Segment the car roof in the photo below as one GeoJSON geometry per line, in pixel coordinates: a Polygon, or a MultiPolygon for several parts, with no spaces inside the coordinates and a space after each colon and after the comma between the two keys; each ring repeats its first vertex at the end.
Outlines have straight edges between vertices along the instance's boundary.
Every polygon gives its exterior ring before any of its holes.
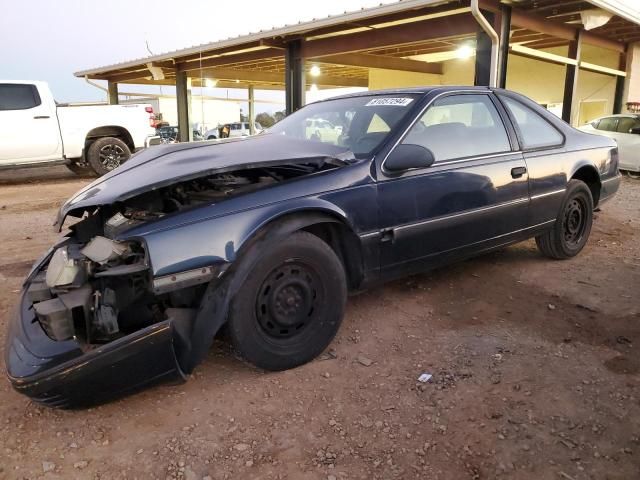
{"type": "Polygon", "coordinates": [[[636,119],[640,118],[640,114],[628,113],[624,114],[614,114],[602,116],[595,119],[596,120],[598,120],[606,118],[626,118],[631,117],[636,119]]]}
{"type": "Polygon", "coordinates": [[[385,95],[402,94],[416,94],[423,95],[435,91],[443,92],[465,90],[463,91],[475,90],[485,92],[491,90],[489,87],[481,86],[447,86],[437,85],[435,86],[425,86],[419,87],[399,88],[385,89],[351,93],[333,97],[314,103],[337,99],[362,97],[365,96],[385,95]]]}

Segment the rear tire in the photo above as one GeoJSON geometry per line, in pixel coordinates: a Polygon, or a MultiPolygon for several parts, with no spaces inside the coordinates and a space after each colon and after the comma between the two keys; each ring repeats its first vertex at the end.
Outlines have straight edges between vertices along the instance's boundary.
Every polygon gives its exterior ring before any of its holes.
{"type": "Polygon", "coordinates": [[[593,217],[593,198],[590,190],[586,184],[579,180],[570,180],[558,215],[554,227],[536,238],[536,243],[539,249],[545,256],[555,259],[567,259],[575,256],[582,250],[588,239],[591,230],[593,217]]]}
{"type": "Polygon", "coordinates": [[[263,369],[277,371],[292,368],[310,361],[322,352],[330,343],[337,332],[343,317],[347,292],[345,271],[341,262],[329,245],[308,232],[296,232],[279,242],[267,245],[251,266],[251,273],[231,302],[229,332],[233,344],[245,359],[263,369]]]}
{"type": "Polygon", "coordinates": [[[96,174],[101,176],[113,170],[128,160],[131,156],[131,152],[128,146],[120,139],[113,137],[104,137],[96,140],[90,145],[87,154],[87,161],[96,174]]]}

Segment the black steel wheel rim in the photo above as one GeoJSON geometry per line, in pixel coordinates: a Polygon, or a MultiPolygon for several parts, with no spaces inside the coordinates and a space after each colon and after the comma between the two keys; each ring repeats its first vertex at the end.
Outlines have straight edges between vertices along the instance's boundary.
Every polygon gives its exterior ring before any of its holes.
{"type": "Polygon", "coordinates": [[[111,170],[115,169],[123,163],[127,159],[127,155],[123,148],[116,144],[108,144],[100,148],[99,155],[100,162],[106,169],[111,170]]]}
{"type": "Polygon", "coordinates": [[[313,267],[300,261],[286,263],[272,270],[261,285],[256,301],[256,316],[261,330],[269,337],[276,339],[289,339],[299,335],[311,325],[319,311],[319,307],[323,301],[323,291],[319,275],[313,267]]]}
{"type": "Polygon", "coordinates": [[[578,246],[582,240],[586,229],[587,219],[587,205],[581,198],[573,198],[568,203],[565,208],[563,223],[563,232],[565,243],[571,248],[578,246]]]}

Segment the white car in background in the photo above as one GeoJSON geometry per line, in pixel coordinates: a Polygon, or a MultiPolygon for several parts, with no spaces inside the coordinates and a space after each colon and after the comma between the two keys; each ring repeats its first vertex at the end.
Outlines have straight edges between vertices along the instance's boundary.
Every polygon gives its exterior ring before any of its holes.
{"type": "Polygon", "coordinates": [[[581,127],[583,131],[608,137],[617,141],[619,152],[619,169],[640,175],[640,114],[617,114],[598,118],[581,127]]]}
{"type": "MultiPolygon", "coordinates": [[[[229,128],[229,133],[228,137],[230,138],[246,136],[250,136],[250,126],[249,122],[235,122],[226,124],[229,128]]],[[[224,125],[220,126],[220,127],[206,131],[204,137],[205,140],[209,140],[216,139],[220,137],[221,131],[224,125]]],[[[254,134],[258,134],[262,132],[263,128],[260,123],[254,121],[254,134]]]]}

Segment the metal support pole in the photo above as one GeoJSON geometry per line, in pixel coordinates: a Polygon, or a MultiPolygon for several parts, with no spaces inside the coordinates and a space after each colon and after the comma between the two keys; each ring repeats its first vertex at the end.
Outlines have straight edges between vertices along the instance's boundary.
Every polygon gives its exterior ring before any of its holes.
{"type": "Polygon", "coordinates": [[[118,92],[118,84],[114,82],[108,81],[108,103],[111,105],[116,105],[119,103],[118,92]]]}
{"type": "Polygon", "coordinates": [[[190,123],[190,83],[186,72],[180,72],[176,72],[176,95],[177,105],[178,127],[179,132],[178,139],[181,142],[188,142],[192,140],[192,129],[190,123]]]}
{"type": "MultiPolygon", "coordinates": [[[[474,81],[474,85],[479,86],[494,86],[491,81],[493,81],[491,67],[492,69],[493,42],[489,35],[484,30],[477,32],[476,39],[475,74],[474,81]]],[[[484,13],[489,22],[493,23],[494,19],[494,15],[491,13],[484,13]]]]}
{"type": "Polygon", "coordinates": [[[306,84],[305,80],[304,59],[302,56],[302,40],[295,40],[287,43],[285,54],[285,79],[286,111],[287,115],[295,111],[304,105],[305,101],[305,90],[306,84]]]}
{"type": "Polygon", "coordinates": [[[498,86],[501,88],[506,88],[506,84],[508,64],[509,46],[510,42],[511,20],[511,14],[512,10],[510,6],[502,5],[501,8],[501,20],[500,33],[499,54],[498,58],[499,62],[498,71],[498,86]]]}
{"type": "MultiPolygon", "coordinates": [[[[617,76],[616,80],[616,84],[614,98],[613,110],[613,114],[618,114],[622,113],[623,109],[623,104],[625,88],[626,78],[622,76],[617,76]]],[[[619,61],[619,70],[626,71],[626,54],[621,54],[619,61]]]]}
{"type": "Polygon", "coordinates": [[[253,85],[248,85],[248,99],[249,115],[248,115],[250,135],[255,135],[255,108],[254,89],[253,85]]]}
{"type": "Polygon", "coordinates": [[[579,73],[579,66],[581,57],[582,35],[582,31],[578,31],[576,39],[570,43],[569,48],[568,57],[572,59],[576,60],[576,65],[567,65],[566,68],[564,91],[562,113],[562,119],[568,123],[574,124],[575,120],[575,105],[577,98],[577,89],[579,73]]]}

